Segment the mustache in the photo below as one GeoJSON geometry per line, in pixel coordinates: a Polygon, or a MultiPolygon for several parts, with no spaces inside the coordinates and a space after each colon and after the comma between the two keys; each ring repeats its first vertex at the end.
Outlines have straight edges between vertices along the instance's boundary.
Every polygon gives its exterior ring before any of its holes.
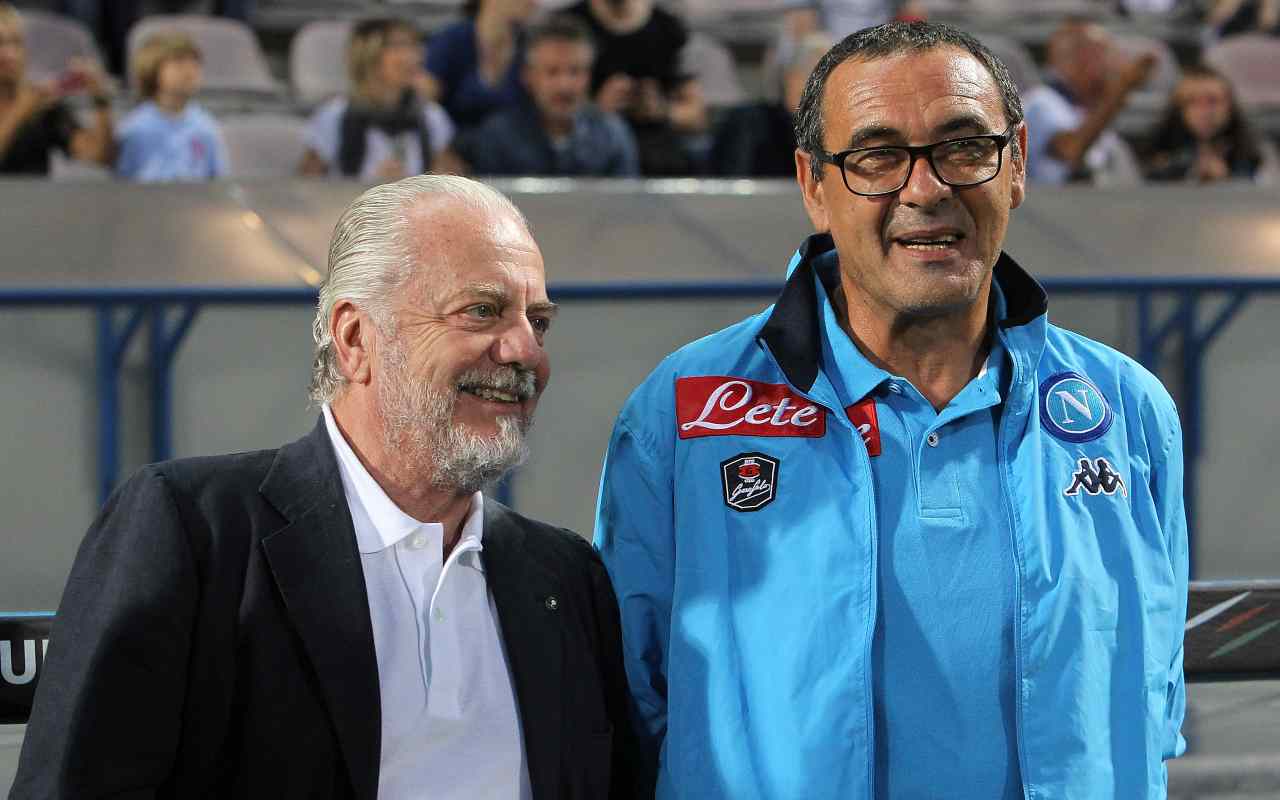
{"type": "Polygon", "coordinates": [[[518,366],[513,366],[490,370],[475,368],[463,373],[457,380],[456,388],[460,390],[483,388],[515,394],[522,401],[531,399],[538,392],[537,377],[533,370],[518,366]]]}

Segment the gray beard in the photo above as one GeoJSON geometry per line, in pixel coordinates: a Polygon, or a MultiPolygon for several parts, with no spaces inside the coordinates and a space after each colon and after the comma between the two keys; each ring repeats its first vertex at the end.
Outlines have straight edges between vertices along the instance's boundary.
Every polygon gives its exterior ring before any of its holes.
{"type": "MultiPolygon", "coordinates": [[[[532,422],[521,413],[497,417],[497,434],[490,436],[479,434],[464,425],[453,425],[453,415],[459,389],[440,391],[414,380],[409,374],[406,352],[398,341],[393,340],[383,360],[384,379],[379,382],[378,395],[381,408],[384,445],[389,453],[396,453],[413,475],[429,479],[432,487],[468,496],[487,487],[527,460],[529,451],[525,436],[532,422]]],[[[522,384],[531,389],[533,377],[531,372],[499,367],[496,371],[471,371],[459,378],[458,383],[495,382],[513,387],[522,384]]]]}

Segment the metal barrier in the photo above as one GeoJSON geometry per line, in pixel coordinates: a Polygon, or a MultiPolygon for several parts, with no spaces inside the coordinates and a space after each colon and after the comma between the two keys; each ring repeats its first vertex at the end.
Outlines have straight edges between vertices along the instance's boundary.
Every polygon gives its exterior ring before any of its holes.
{"type": "MultiPolygon", "coordinates": [[[[1280,679],[1280,581],[1192,582],[1189,600],[1184,652],[1187,681],[1209,682],[1280,679]]],[[[24,724],[29,716],[39,675],[44,663],[54,616],[53,612],[25,612],[21,613],[0,613],[0,724],[24,724]]]]}
{"type": "MultiPolygon", "coordinates": [[[[313,288],[206,288],[103,289],[41,288],[0,290],[0,307],[78,307],[96,312],[97,471],[100,500],[105,501],[119,479],[120,377],[124,355],[132,339],[145,324],[149,332],[146,362],[149,376],[151,460],[160,461],[172,457],[172,366],[183,340],[203,306],[314,306],[317,296],[313,288]]],[[[1135,303],[1136,359],[1157,375],[1170,351],[1177,351],[1180,370],[1172,392],[1178,399],[1184,428],[1186,511],[1192,536],[1196,529],[1196,504],[1202,437],[1205,351],[1253,295],[1280,292],[1280,278],[1061,278],[1043,279],[1042,283],[1051,294],[1131,297],[1135,303]]],[[[550,295],[558,301],[621,301],[715,298],[774,298],[783,287],[780,281],[741,282],[564,284],[550,286],[550,295]]],[[[503,487],[503,499],[510,500],[509,484],[503,487]]]]}

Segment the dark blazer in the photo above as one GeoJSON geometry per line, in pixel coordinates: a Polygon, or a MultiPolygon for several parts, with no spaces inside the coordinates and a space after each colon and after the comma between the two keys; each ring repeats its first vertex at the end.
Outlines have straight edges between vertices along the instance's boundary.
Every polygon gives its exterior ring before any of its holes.
{"type": "MultiPolygon", "coordinates": [[[[144,468],[113,494],[81,544],[55,622],[11,798],[352,798],[376,800],[380,755],[380,696],[369,608],[355,537],[333,449],[322,420],[309,435],[278,450],[173,461],[144,468]]],[[[589,544],[571,532],[527,519],[486,497],[482,556],[514,682],[535,799],[628,797],[638,793],[616,603],[605,570],[589,544]]]]}

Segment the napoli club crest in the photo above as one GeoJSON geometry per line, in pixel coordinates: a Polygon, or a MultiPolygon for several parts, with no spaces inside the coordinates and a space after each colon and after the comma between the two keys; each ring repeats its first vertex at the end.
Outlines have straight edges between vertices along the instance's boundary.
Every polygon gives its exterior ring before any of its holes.
{"type": "Polygon", "coordinates": [[[1097,439],[1108,431],[1114,420],[1114,415],[1111,407],[1099,389],[1087,378],[1075,372],[1062,372],[1049,377],[1040,385],[1040,419],[1043,426],[1053,436],[1071,443],[1083,443],[1097,439]]]}
{"type": "Polygon", "coordinates": [[[762,453],[752,452],[740,454],[721,463],[722,482],[724,501],[728,507],[744,512],[757,511],[771,503],[776,497],[779,471],[779,461],[762,453]]]}

